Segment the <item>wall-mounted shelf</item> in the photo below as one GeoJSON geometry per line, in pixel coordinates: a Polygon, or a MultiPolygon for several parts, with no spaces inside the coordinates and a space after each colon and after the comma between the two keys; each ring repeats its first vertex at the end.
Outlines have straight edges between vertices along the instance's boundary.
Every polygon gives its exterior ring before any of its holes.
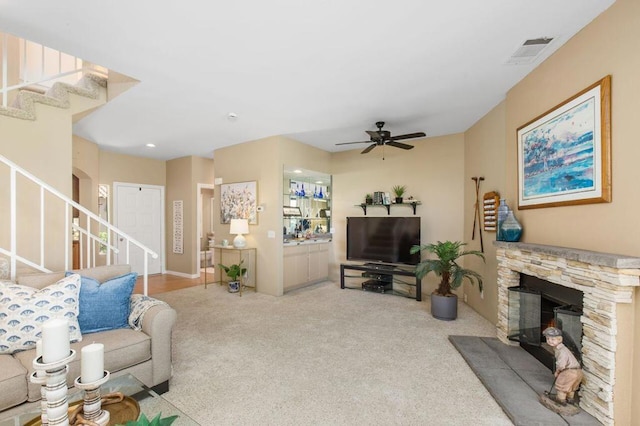
{"type": "Polygon", "coordinates": [[[387,204],[370,204],[362,203],[355,206],[361,207],[365,215],[367,215],[367,209],[371,207],[386,207],[388,215],[390,215],[391,207],[394,206],[407,206],[412,208],[414,216],[416,213],[416,209],[418,205],[422,205],[420,201],[414,201],[410,202],[401,203],[387,204]]]}

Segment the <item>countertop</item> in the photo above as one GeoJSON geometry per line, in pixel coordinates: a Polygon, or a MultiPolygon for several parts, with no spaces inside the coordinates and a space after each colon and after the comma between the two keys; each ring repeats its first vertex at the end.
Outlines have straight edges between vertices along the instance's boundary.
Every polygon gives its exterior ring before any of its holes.
{"type": "Polygon", "coordinates": [[[308,239],[285,239],[283,245],[286,246],[306,245],[313,244],[317,244],[328,243],[332,241],[331,238],[312,238],[308,239]]]}

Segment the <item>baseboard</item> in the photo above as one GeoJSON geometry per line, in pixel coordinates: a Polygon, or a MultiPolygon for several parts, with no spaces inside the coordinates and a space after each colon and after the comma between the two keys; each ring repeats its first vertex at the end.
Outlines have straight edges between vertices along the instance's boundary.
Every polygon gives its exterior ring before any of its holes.
{"type": "Polygon", "coordinates": [[[175,271],[165,271],[166,274],[170,275],[179,276],[177,277],[192,279],[199,278],[200,275],[198,274],[188,274],[175,271]]]}

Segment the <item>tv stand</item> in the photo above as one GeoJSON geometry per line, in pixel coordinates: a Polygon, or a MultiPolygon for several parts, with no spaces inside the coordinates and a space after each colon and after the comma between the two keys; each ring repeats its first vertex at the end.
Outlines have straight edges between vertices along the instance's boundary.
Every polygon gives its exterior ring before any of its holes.
{"type": "Polygon", "coordinates": [[[365,263],[364,266],[375,270],[394,270],[396,267],[396,265],[383,264],[374,262],[372,263],[365,263]]]}
{"type": "Polygon", "coordinates": [[[340,285],[341,289],[350,288],[361,288],[364,290],[371,290],[377,288],[372,281],[378,281],[385,290],[379,292],[400,295],[407,297],[415,297],[415,301],[421,301],[421,280],[415,277],[415,267],[408,267],[373,263],[366,263],[364,264],[340,264],[340,285]],[[345,285],[345,279],[358,279],[360,287],[349,287],[345,285]],[[408,287],[410,291],[402,291],[394,289],[394,284],[398,284],[398,286],[408,287]],[[408,280],[402,280],[396,277],[412,277],[416,280],[413,283],[408,280]],[[360,274],[354,274],[350,275],[344,272],[349,270],[354,271],[360,271],[360,274]],[[415,290],[415,295],[410,294],[415,290]]]}

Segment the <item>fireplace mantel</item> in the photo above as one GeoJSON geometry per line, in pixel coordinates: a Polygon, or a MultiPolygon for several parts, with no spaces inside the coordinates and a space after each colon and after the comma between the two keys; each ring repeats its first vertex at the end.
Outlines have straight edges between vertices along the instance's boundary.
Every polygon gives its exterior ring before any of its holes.
{"type": "Polygon", "coordinates": [[[606,425],[614,425],[614,397],[616,373],[615,367],[616,363],[615,356],[617,350],[618,320],[617,305],[633,301],[634,288],[640,285],[640,258],[628,256],[561,247],[524,243],[495,242],[498,267],[498,312],[497,337],[506,344],[513,344],[508,339],[509,332],[508,309],[508,287],[519,286],[521,273],[537,277],[556,284],[582,291],[584,295],[584,307],[581,319],[583,330],[582,355],[585,378],[581,391],[581,407],[606,425]]]}

